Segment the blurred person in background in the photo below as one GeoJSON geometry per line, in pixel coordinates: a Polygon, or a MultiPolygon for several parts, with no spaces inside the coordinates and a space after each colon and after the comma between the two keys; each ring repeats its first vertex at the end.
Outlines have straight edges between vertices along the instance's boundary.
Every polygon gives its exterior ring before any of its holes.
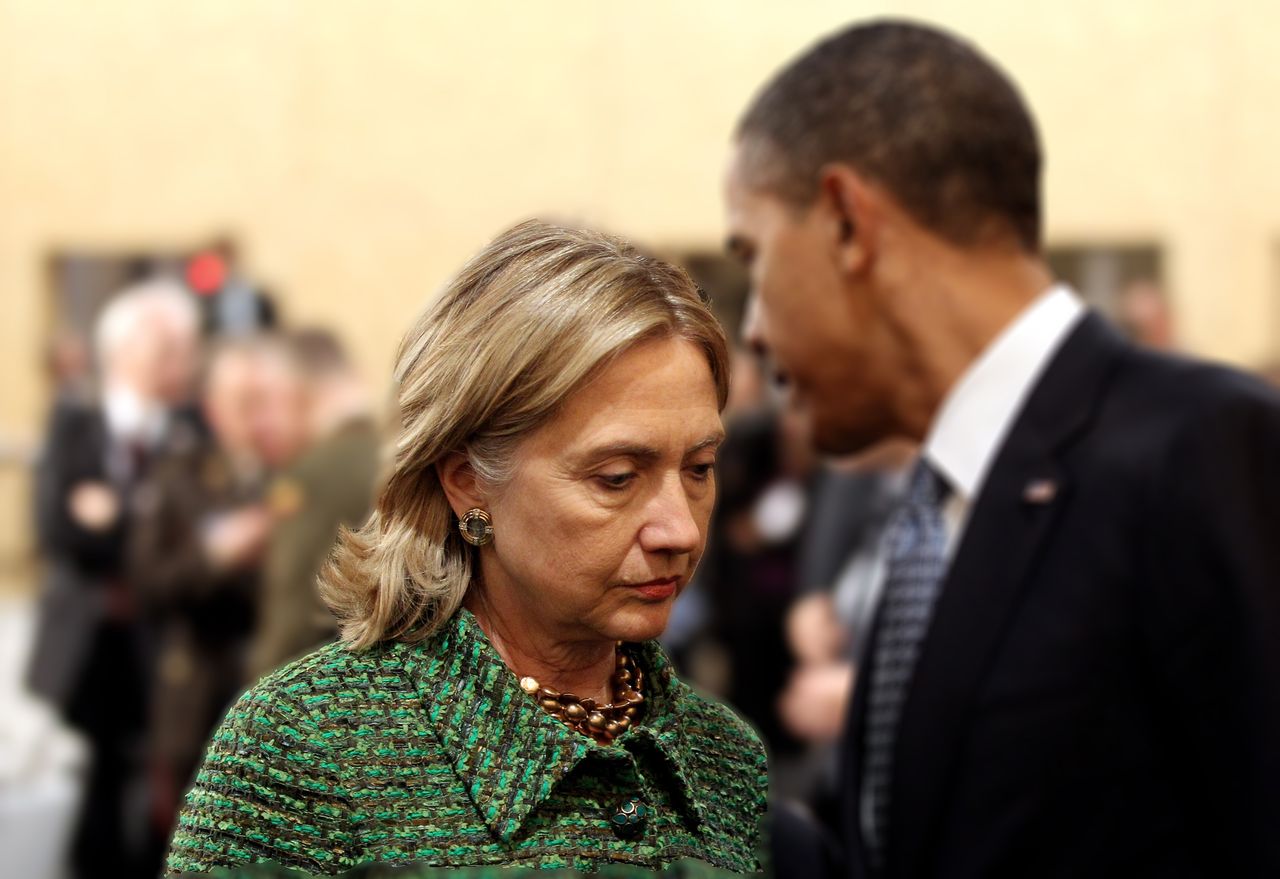
{"type": "Polygon", "coordinates": [[[64,401],[70,404],[89,405],[93,399],[93,363],[88,341],[83,334],[69,328],[63,328],[54,333],[47,346],[45,362],[47,373],[52,385],[55,401],[64,401]]]}
{"type": "Polygon", "coordinates": [[[250,439],[258,459],[273,474],[283,473],[306,449],[311,439],[309,387],[306,376],[286,336],[258,336],[262,344],[256,361],[258,405],[254,405],[249,430],[250,439]]]}
{"type": "Polygon", "coordinates": [[[220,237],[208,247],[196,253],[187,261],[185,275],[188,286],[199,295],[203,314],[203,324],[208,335],[218,338],[251,336],[276,330],[279,322],[274,298],[259,284],[251,280],[242,269],[239,249],[232,237],[220,237]]]}
{"type": "Polygon", "coordinates": [[[142,773],[146,670],[135,590],[127,575],[127,546],[144,480],[151,464],[172,449],[198,444],[201,430],[188,404],[198,348],[198,312],[188,292],[170,280],[156,279],[122,291],[105,306],[94,329],[101,384],[97,401],[87,404],[70,397],[57,401],[35,475],[36,532],[46,567],[29,679],[32,690],[58,707],[71,725],[85,733],[92,751],[92,764],[72,858],[80,875],[129,875],[137,867],[146,837],[145,786],[142,773]]]}
{"type": "Polygon", "coordinates": [[[1140,278],[1128,282],[1118,293],[1115,305],[1116,320],[1122,332],[1134,343],[1156,350],[1172,352],[1178,350],[1172,304],[1164,287],[1155,280],[1148,278],[1140,278]]]}
{"type": "Polygon", "coordinates": [[[173,450],[154,465],[139,493],[138,512],[130,543],[129,581],[139,595],[155,660],[152,666],[148,745],[152,821],[160,847],[168,840],[182,793],[191,780],[211,730],[246,682],[245,655],[256,609],[261,563],[273,522],[263,498],[268,472],[257,450],[253,429],[261,408],[271,402],[262,391],[264,364],[280,346],[267,338],[249,338],[216,342],[205,365],[201,404],[211,435],[205,442],[173,450]]]}
{"type": "MultiPolygon", "coordinates": [[[[312,329],[294,332],[288,339],[289,360],[303,400],[300,418],[305,427],[306,449],[299,448],[270,486],[268,501],[275,523],[267,551],[257,628],[249,659],[250,678],[255,678],[333,638],[337,633],[336,622],[319,597],[316,576],[341,527],[358,528],[370,511],[377,476],[379,441],[367,390],[335,336],[326,330],[312,329]]],[[[294,412],[294,397],[288,396],[286,411],[294,412]]],[[[283,456],[275,455],[272,460],[280,465],[283,456]]]]}
{"type": "Polygon", "coordinates": [[[852,458],[825,464],[814,493],[813,513],[800,550],[798,575],[801,593],[786,613],[785,633],[795,666],[778,701],[778,712],[786,730],[807,746],[795,760],[776,769],[781,792],[805,803],[828,824],[834,824],[838,805],[837,743],[844,724],[856,674],[857,663],[868,640],[887,571],[884,537],[887,526],[903,495],[918,448],[910,442],[889,439],[852,458]]]}
{"type": "Polygon", "coordinates": [[[786,609],[799,592],[800,549],[812,516],[812,493],[819,469],[801,420],[764,401],[759,406],[739,410],[726,425],[726,439],[719,454],[718,472],[720,495],[712,520],[707,550],[693,586],[708,603],[704,631],[684,650],[684,660],[697,681],[736,707],[759,729],[769,748],[772,763],[795,752],[800,745],[781,725],[775,704],[786,682],[790,663],[783,626],[786,609]]]}
{"type": "Polygon", "coordinates": [[[763,88],[739,123],[726,188],[731,249],[747,263],[760,308],[748,335],[771,353],[820,449],[846,455],[894,435],[920,442],[923,450],[887,536],[888,568],[875,630],[862,662],[845,740],[842,832],[851,877],[1280,876],[1280,570],[1280,395],[1253,376],[1133,346],[1053,278],[1041,252],[1040,145],[1029,111],[1011,81],[972,46],[940,30],[906,22],[878,22],[844,29],[806,52],[763,88]]]}
{"type": "Polygon", "coordinates": [[[1274,361],[1263,365],[1258,371],[1258,374],[1266,381],[1275,387],[1280,388],[1280,361],[1274,361]]]}

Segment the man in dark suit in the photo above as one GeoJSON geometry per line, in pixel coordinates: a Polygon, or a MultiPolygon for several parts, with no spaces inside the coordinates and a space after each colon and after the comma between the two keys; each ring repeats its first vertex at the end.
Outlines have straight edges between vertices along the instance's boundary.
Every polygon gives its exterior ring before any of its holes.
{"type": "Polygon", "coordinates": [[[1142,351],[1126,343],[1052,276],[1040,250],[1040,149],[1030,114],[1012,83],[973,47],[945,33],[913,24],[888,22],[850,28],[815,46],[764,87],[739,124],[727,186],[730,246],[749,266],[759,312],[747,336],[772,354],[822,449],[846,454],[890,435],[915,438],[923,449],[904,508],[889,531],[887,581],[873,639],[864,657],[844,746],[843,837],[850,875],[858,877],[1280,876],[1280,397],[1260,383],[1227,369],[1142,351]]]}
{"type": "Polygon", "coordinates": [[[169,282],[153,280],[121,292],[105,308],[96,325],[96,348],[102,367],[102,391],[97,404],[64,399],[56,404],[35,475],[35,526],[46,568],[29,673],[30,688],[57,708],[89,741],[93,756],[72,857],[77,875],[142,875],[143,846],[141,740],[146,708],[146,637],[137,612],[137,596],[127,574],[127,544],[140,507],[147,506],[146,475],[156,459],[199,441],[200,425],[181,405],[190,379],[198,336],[197,312],[189,294],[169,282]]]}

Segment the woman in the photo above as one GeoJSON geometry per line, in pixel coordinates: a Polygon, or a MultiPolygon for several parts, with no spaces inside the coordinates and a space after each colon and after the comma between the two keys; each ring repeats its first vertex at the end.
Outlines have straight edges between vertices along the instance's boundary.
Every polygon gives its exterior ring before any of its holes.
{"type": "Polygon", "coordinates": [[[737,873],[757,869],[756,850],[766,791],[765,753],[755,734],[729,710],[690,691],[654,642],[701,555],[715,494],[713,469],[727,387],[725,336],[686,274],[610,238],[528,221],[491,242],[436,299],[402,345],[396,373],[401,424],[390,474],[373,515],[359,532],[345,533],[321,577],[322,592],[340,622],[343,639],[270,675],[241,697],[217,732],[186,804],[168,859],[173,872],[264,860],[328,875],[371,861],[446,866],[521,866],[591,870],[613,862],[657,869],[688,858],[737,873]]]}

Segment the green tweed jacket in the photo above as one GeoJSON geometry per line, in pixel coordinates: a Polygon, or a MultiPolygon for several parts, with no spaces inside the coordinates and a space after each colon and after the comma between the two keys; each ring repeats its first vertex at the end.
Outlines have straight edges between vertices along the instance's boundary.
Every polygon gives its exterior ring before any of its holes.
{"type": "Polygon", "coordinates": [[[468,611],[462,610],[432,637],[418,644],[394,644],[358,653],[337,644],[326,646],[263,679],[240,698],[217,731],[183,809],[167,860],[170,872],[201,872],[220,866],[269,861],[315,874],[334,875],[368,862],[455,867],[514,866],[592,871],[612,863],[659,869],[690,858],[730,872],[755,872],[767,789],[765,752],[755,733],[728,709],[693,692],[676,675],[656,643],[641,644],[636,655],[646,674],[646,709],[641,721],[610,746],[601,746],[546,715],[520,687],[468,611]]]}

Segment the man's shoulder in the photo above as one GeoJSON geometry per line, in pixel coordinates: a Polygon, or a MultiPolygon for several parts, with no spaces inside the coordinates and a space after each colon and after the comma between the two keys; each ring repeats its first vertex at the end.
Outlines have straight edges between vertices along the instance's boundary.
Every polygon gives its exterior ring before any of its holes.
{"type": "Polygon", "coordinates": [[[1125,390],[1133,394],[1157,400],[1163,407],[1200,413],[1234,405],[1252,405],[1273,406],[1280,405],[1280,393],[1257,376],[1226,364],[1186,355],[1150,351],[1135,347],[1128,352],[1116,374],[1125,390]]]}
{"type": "Polygon", "coordinates": [[[1111,428],[1109,433],[1124,433],[1120,447],[1129,446],[1156,461],[1161,450],[1196,432],[1246,430],[1256,426],[1280,424],[1280,392],[1258,377],[1228,365],[1186,356],[1133,349],[1124,357],[1100,404],[1102,422],[1111,428]]]}

